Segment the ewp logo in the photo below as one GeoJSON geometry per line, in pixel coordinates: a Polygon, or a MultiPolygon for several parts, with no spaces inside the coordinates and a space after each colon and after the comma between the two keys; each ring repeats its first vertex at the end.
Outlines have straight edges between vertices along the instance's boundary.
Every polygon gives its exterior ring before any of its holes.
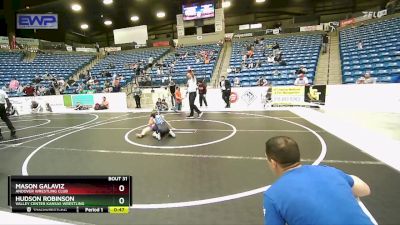
{"type": "Polygon", "coordinates": [[[58,15],[56,14],[18,14],[17,17],[17,29],[58,29],[58,15]]]}

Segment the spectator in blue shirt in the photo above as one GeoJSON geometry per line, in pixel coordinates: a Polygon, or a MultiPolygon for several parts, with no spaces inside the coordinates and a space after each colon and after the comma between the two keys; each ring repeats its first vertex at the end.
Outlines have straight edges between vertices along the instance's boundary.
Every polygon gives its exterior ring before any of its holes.
{"type": "Polygon", "coordinates": [[[370,194],[369,186],[356,176],[346,174],[342,171],[332,167],[322,166],[301,165],[300,160],[300,152],[297,144],[293,139],[283,136],[278,136],[268,140],[266,144],[266,154],[269,165],[273,172],[280,177],[264,194],[264,214],[265,224],[282,225],[287,224],[292,225],[299,224],[303,225],[320,224],[373,224],[370,218],[366,215],[358,204],[357,197],[362,197],[370,194]]]}

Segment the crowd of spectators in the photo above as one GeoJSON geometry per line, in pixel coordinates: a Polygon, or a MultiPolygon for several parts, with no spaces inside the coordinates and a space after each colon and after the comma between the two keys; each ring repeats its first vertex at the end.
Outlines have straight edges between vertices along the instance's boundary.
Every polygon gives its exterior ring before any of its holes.
{"type": "Polygon", "coordinates": [[[70,83],[65,81],[64,77],[59,77],[52,75],[48,73],[43,74],[45,75],[39,76],[41,75],[36,75],[31,82],[25,83],[19,82],[15,76],[9,83],[1,88],[8,93],[15,93],[19,96],[24,96],[22,95],[31,96],[57,95],[63,94],[66,88],[70,87],[70,83]]]}

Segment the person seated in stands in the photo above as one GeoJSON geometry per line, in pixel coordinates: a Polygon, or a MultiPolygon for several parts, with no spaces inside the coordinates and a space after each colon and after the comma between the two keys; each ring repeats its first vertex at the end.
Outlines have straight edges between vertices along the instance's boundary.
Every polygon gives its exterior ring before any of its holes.
{"type": "Polygon", "coordinates": [[[205,65],[206,64],[209,64],[210,62],[210,58],[207,56],[204,60],[205,65]]]}
{"type": "Polygon", "coordinates": [[[88,85],[87,87],[87,91],[86,89],[85,92],[87,94],[92,94],[96,93],[96,89],[94,89],[92,85],[88,85]]]}
{"type": "Polygon", "coordinates": [[[89,85],[94,85],[94,80],[92,76],[90,76],[86,83],[89,85]]]}
{"type": "Polygon", "coordinates": [[[255,50],[251,49],[247,52],[247,58],[253,58],[254,56],[254,51],[255,50]]]}
{"type": "Polygon", "coordinates": [[[299,74],[297,79],[295,80],[294,85],[297,86],[308,86],[309,82],[307,77],[303,74],[305,73],[300,73],[302,74],[299,74]]]}
{"type": "Polygon", "coordinates": [[[185,53],[181,55],[181,60],[186,60],[187,56],[188,56],[188,52],[185,52],[185,53]]]}
{"type": "Polygon", "coordinates": [[[20,84],[16,77],[12,77],[14,78],[11,80],[9,85],[10,91],[16,91],[19,87],[20,84]]]}
{"type": "Polygon", "coordinates": [[[53,76],[47,72],[43,75],[43,79],[45,80],[49,80],[53,79],[53,76]]]}
{"type": "Polygon", "coordinates": [[[295,75],[304,74],[306,74],[308,72],[307,68],[303,65],[301,65],[298,70],[295,71],[295,75]]]}
{"type": "Polygon", "coordinates": [[[118,83],[114,83],[112,92],[120,92],[121,91],[121,87],[119,81],[119,79],[116,80],[117,81],[118,80],[118,83]]]}
{"type": "Polygon", "coordinates": [[[108,66],[108,69],[114,69],[115,67],[115,65],[114,64],[110,62],[108,66]]]}
{"type": "Polygon", "coordinates": [[[282,63],[283,59],[282,58],[282,54],[277,54],[276,56],[275,54],[274,61],[277,65],[278,64],[282,63]]]}
{"type": "Polygon", "coordinates": [[[23,95],[23,91],[25,87],[23,83],[20,83],[19,89],[17,91],[18,96],[22,96],[23,95]]]}
{"type": "Polygon", "coordinates": [[[266,86],[268,84],[267,80],[265,80],[261,75],[257,81],[256,85],[259,86],[266,86]]]}
{"type": "Polygon", "coordinates": [[[242,61],[246,62],[247,56],[248,55],[244,54],[242,56],[242,61]]]}
{"type": "Polygon", "coordinates": [[[363,48],[363,44],[362,40],[360,40],[357,42],[357,46],[358,50],[362,50],[363,48]]]}
{"type": "Polygon", "coordinates": [[[105,77],[112,77],[112,75],[109,71],[105,71],[105,77]]]}
{"type": "Polygon", "coordinates": [[[47,90],[45,86],[43,85],[42,85],[38,87],[36,93],[36,95],[40,96],[44,96],[46,94],[47,90]]]}
{"type": "Polygon", "coordinates": [[[368,84],[372,84],[376,83],[376,78],[371,77],[371,76],[370,72],[366,72],[364,75],[365,79],[365,83],[368,84]]]}
{"type": "Polygon", "coordinates": [[[247,65],[247,68],[251,69],[252,67],[253,69],[254,64],[252,59],[250,59],[247,65]]]}
{"type": "Polygon", "coordinates": [[[371,77],[371,76],[370,72],[366,72],[365,74],[358,79],[357,79],[356,83],[359,84],[372,84],[376,83],[376,79],[371,77]]]}
{"type": "Polygon", "coordinates": [[[257,60],[255,64],[255,67],[258,68],[262,66],[261,60],[257,60]]]}
{"type": "Polygon", "coordinates": [[[274,63],[275,62],[275,58],[273,54],[270,54],[267,58],[267,62],[270,63],[274,63]]]}
{"type": "Polygon", "coordinates": [[[280,76],[281,74],[278,70],[274,70],[272,74],[275,76],[280,76]]]}
{"type": "Polygon", "coordinates": [[[366,77],[362,76],[356,80],[356,84],[365,84],[365,78],[366,77]]]}
{"type": "Polygon", "coordinates": [[[278,42],[275,42],[273,46],[272,47],[274,57],[275,56],[277,55],[280,50],[280,47],[278,42]]]}
{"type": "Polygon", "coordinates": [[[104,95],[102,102],[99,104],[100,103],[96,103],[95,108],[95,110],[102,110],[109,109],[109,103],[104,95]]]}
{"type": "Polygon", "coordinates": [[[42,80],[39,75],[36,74],[33,80],[33,83],[38,84],[42,81],[42,80]]]}
{"type": "Polygon", "coordinates": [[[107,79],[104,83],[104,92],[107,93],[111,93],[113,89],[111,85],[111,82],[108,80],[107,79]]]}
{"type": "Polygon", "coordinates": [[[247,62],[243,61],[241,63],[241,70],[245,70],[247,67],[246,63],[247,62]]]}
{"type": "Polygon", "coordinates": [[[239,77],[235,77],[234,80],[234,87],[240,87],[240,78],[239,77]]]}
{"type": "Polygon", "coordinates": [[[241,73],[242,69],[242,67],[236,67],[235,69],[235,73],[241,73]]]}
{"type": "Polygon", "coordinates": [[[23,92],[26,94],[24,95],[30,96],[34,96],[35,90],[35,88],[31,85],[33,84],[28,84],[28,86],[26,86],[23,90],[23,92]]]}

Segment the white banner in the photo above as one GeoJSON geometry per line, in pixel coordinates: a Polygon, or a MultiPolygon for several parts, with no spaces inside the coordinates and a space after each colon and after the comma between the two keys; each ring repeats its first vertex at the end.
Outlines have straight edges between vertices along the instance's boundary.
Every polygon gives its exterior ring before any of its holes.
{"type": "Polygon", "coordinates": [[[323,29],[323,25],[321,24],[319,25],[308,26],[300,27],[300,31],[302,32],[307,31],[322,31],[323,29]]]}
{"type": "Polygon", "coordinates": [[[121,51],[121,47],[105,47],[104,50],[108,52],[110,52],[121,51]]]}
{"type": "Polygon", "coordinates": [[[80,52],[94,52],[94,53],[98,51],[94,48],[86,48],[82,47],[84,48],[79,47],[75,49],[77,50],[75,51],[80,52]]]}
{"type": "MultiPolygon", "coordinates": [[[[84,95],[53,95],[51,96],[43,96],[21,97],[16,97],[10,98],[10,102],[13,104],[14,108],[18,110],[19,114],[29,114],[32,112],[31,107],[32,101],[37,102],[42,109],[41,113],[42,112],[49,112],[47,109],[47,104],[49,105],[54,113],[65,113],[74,111],[73,107],[70,107],[65,99],[69,99],[68,97],[74,98],[84,95]]],[[[100,93],[98,94],[89,94],[85,95],[90,97],[93,104],[89,110],[90,111],[94,111],[93,107],[95,103],[101,103],[104,95],[109,102],[109,109],[104,111],[115,112],[126,112],[127,110],[126,93],[100,93]]]]}

